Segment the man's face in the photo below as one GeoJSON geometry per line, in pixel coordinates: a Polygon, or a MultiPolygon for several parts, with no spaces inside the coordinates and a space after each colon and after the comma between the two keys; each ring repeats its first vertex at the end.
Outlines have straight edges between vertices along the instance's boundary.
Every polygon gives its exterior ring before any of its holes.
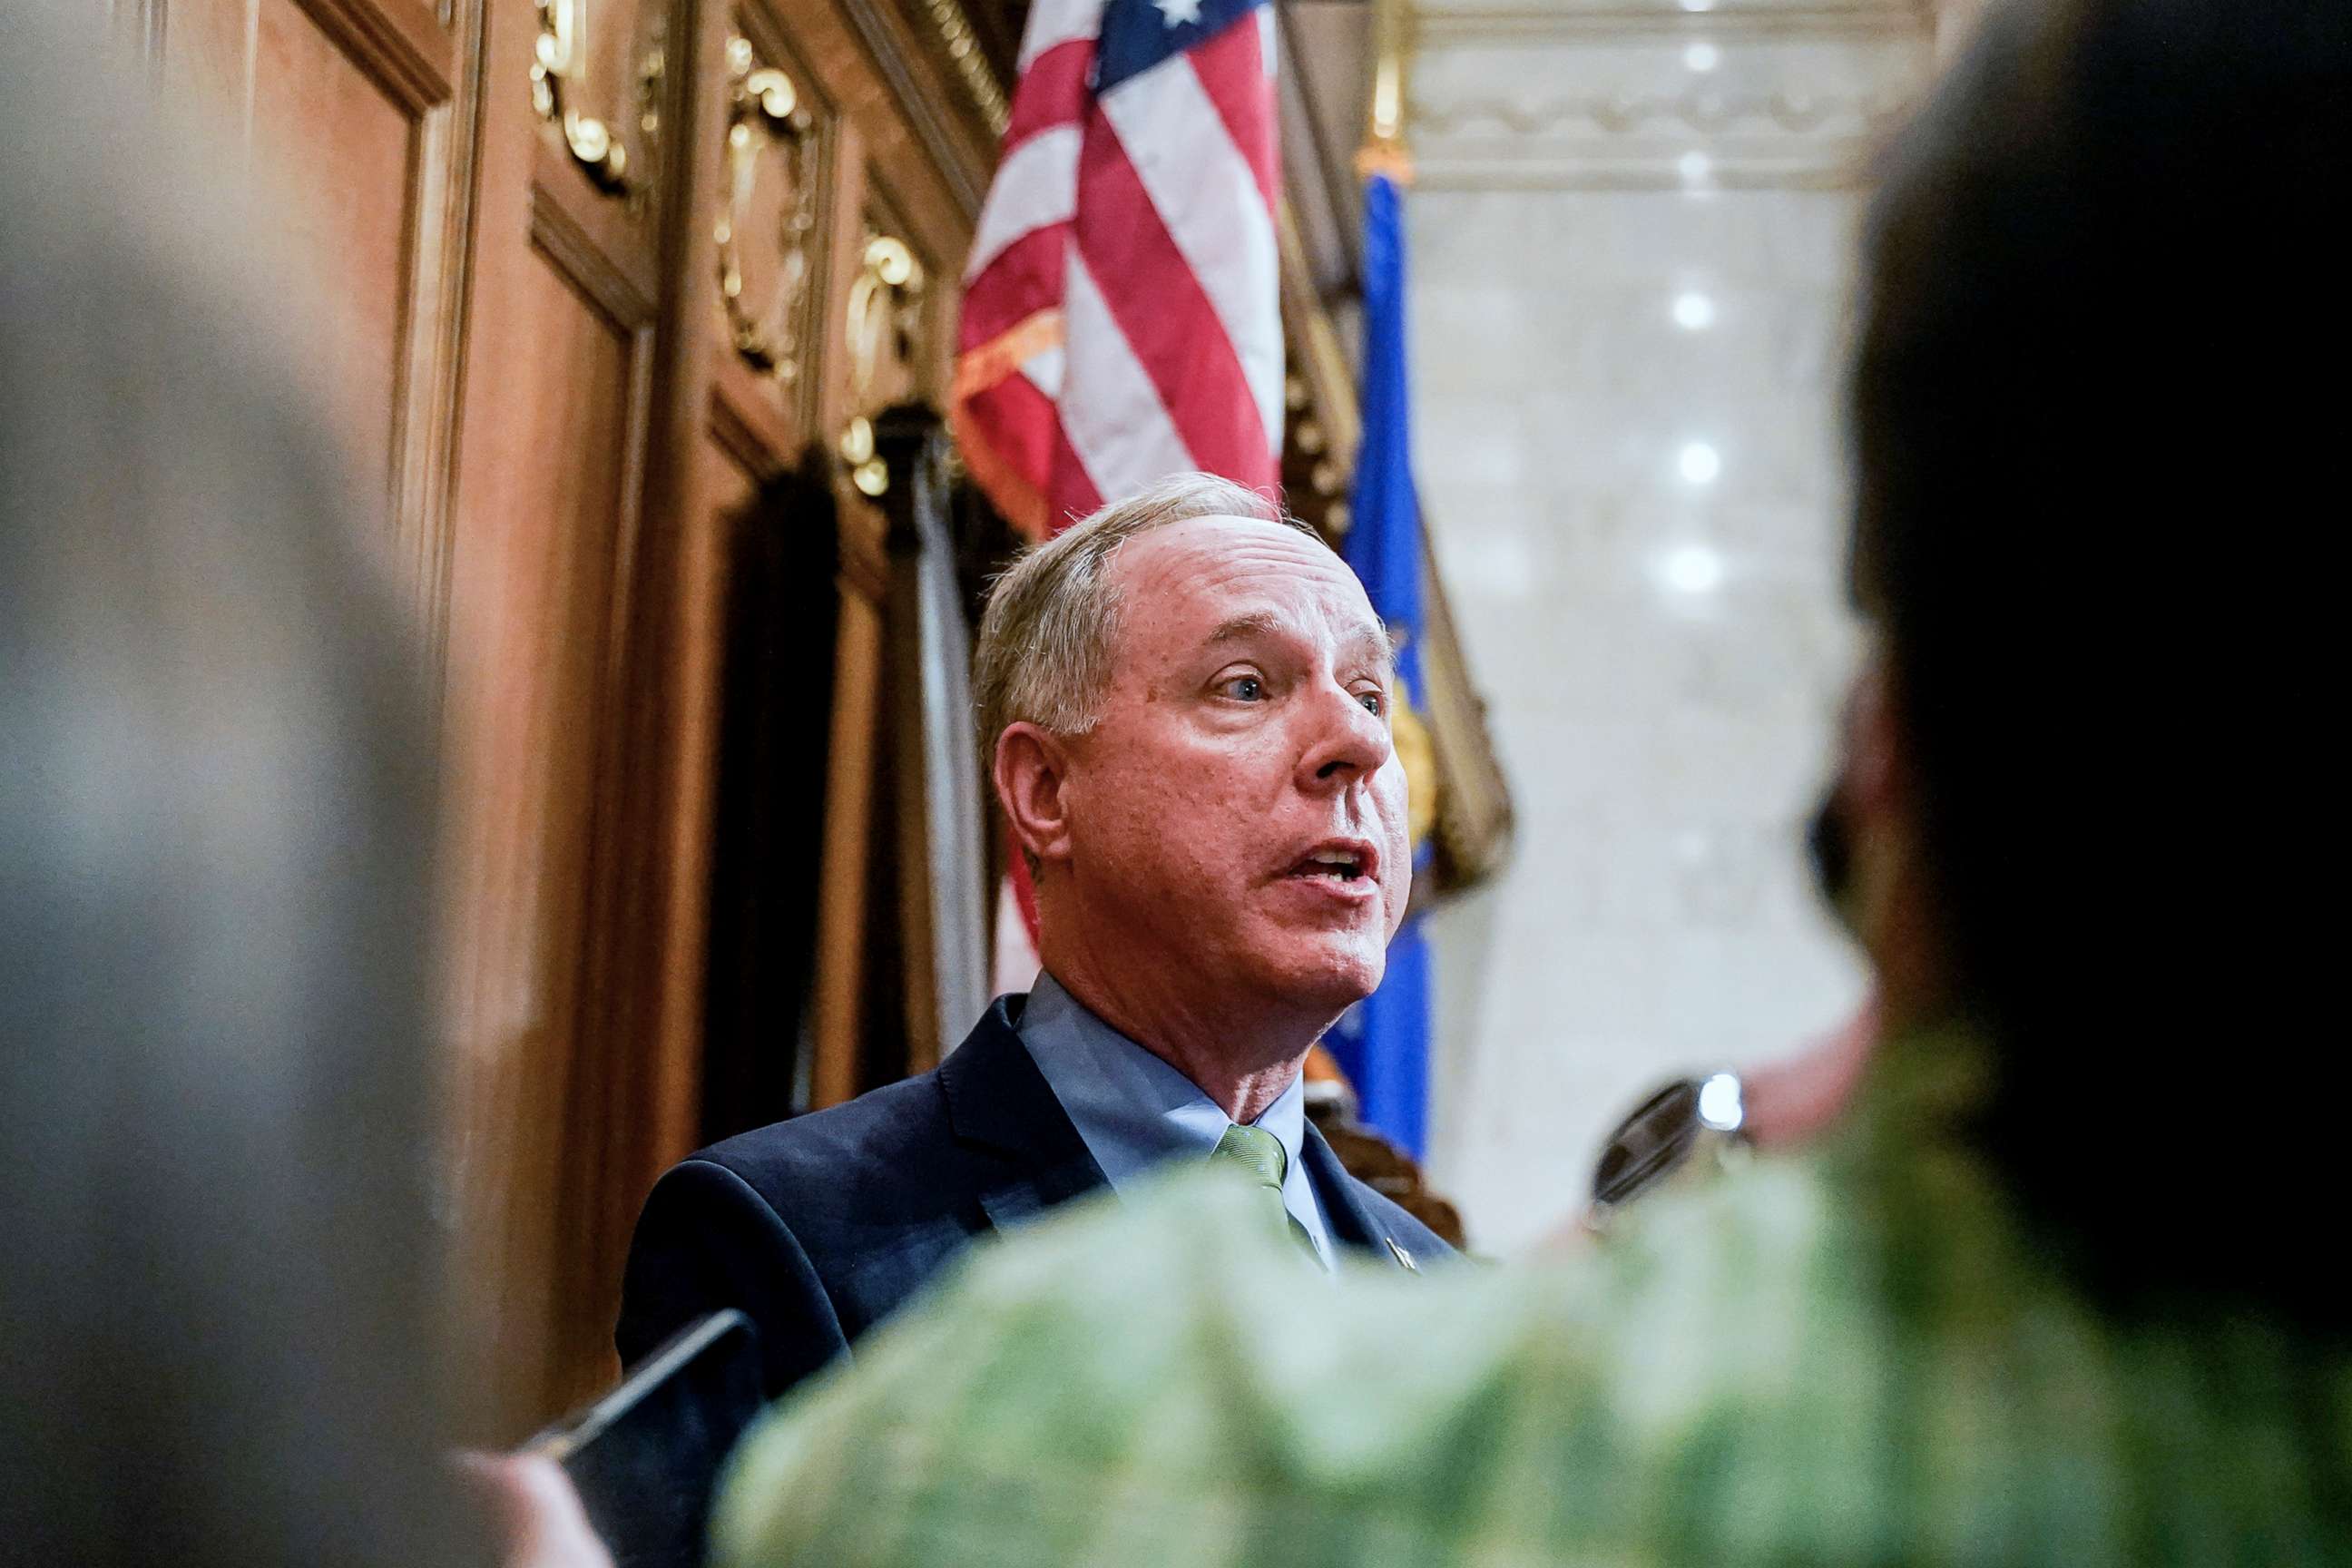
{"type": "Polygon", "coordinates": [[[1062,795],[1069,828],[1069,871],[1080,914],[1097,926],[1093,948],[1285,1005],[1340,1011],[1375,988],[1411,890],[1405,776],[1391,743],[1389,711],[1397,696],[1390,642],[1352,572],[1315,539],[1265,521],[1221,516],[1168,525],[1127,542],[1108,566],[1121,601],[1109,688],[1094,729],[1073,743],[1062,795]]]}

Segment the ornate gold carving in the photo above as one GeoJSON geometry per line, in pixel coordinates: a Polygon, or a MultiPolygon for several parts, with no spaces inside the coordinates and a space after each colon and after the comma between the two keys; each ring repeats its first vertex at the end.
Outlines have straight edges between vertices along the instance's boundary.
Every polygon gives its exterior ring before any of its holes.
{"type": "Polygon", "coordinates": [[[894,357],[902,362],[912,359],[925,279],[922,269],[905,241],[868,228],[860,273],[850,292],[847,309],[847,333],[854,401],[863,403],[871,396],[885,346],[894,349],[894,357]]]}
{"type": "Polygon", "coordinates": [[[861,493],[877,499],[887,490],[889,478],[887,463],[877,455],[871,421],[862,415],[853,418],[846,426],[839,445],[840,456],[850,469],[853,481],[861,493]]]}
{"type": "Polygon", "coordinates": [[[726,53],[730,86],[726,137],[730,176],[728,200],[716,223],[721,300],[737,353],[754,371],[790,384],[801,374],[800,329],[812,265],[810,237],[815,226],[819,189],[818,141],[814,125],[791,78],[782,69],[761,64],[751,42],[739,35],[730,38],[726,53]],[[738,232],[743,223],[763,155],[781,147],[791,162],[792,191],[780,219],[777,236],[779,269],[774,297],[761,311],[746,303],[738,232]]]}
{"type": "MultiPolygon", "coordinates": [[[[859,274],[850,291],[846,313],[846,333],[852,406],[869,408],[874,405],[886,348],[895,362],[902,366],[915,360],[926,279],[920,264],[905,241],[868,226],[859,274]]],[[[876,498],[886,492],[889,480],[887,465],[875,452],[870,422],[862,414],[849,422],[840,443],[841,455],[861,493],[876,498]]]]}
{"type": "MultiPolygon", "coordinates": [[[[604,121],[583,113],[567,102],[567,87],[575,86],[585,61],[585,17],[588,0],[536,0],[540,26],[530,74],[533,106],[544,121],[560,125],[572,157],[598,188],[610,195],[627,196],[639,187],[631,175],[628,149],[604,121]]],[[[658,128],[657,90],[664,63],[659,37],[640,62],[638,86],[641,129],[650,137],[658,128]]]]}
{"type": "Polygon", "coordinates": [[[957,0],[925,0],[926,9],[952,63],[992,131],[1001,136],[1009,122],[1009,107],[1003,92],[983,56],[969,21],[957,0]]]}

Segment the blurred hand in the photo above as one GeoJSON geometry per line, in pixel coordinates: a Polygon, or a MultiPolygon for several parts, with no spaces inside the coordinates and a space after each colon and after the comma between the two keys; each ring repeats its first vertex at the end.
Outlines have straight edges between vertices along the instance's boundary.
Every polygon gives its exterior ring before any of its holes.
{"type": "Polygon", "coordinates": [[[614,1568],[613,1559],[589,1523],[578,1494],[560,1465],[541,1455],[463,1452],[457,1457],[459,1468],[484,1500],[495,1533],[499,1568],[614,1568]]]}

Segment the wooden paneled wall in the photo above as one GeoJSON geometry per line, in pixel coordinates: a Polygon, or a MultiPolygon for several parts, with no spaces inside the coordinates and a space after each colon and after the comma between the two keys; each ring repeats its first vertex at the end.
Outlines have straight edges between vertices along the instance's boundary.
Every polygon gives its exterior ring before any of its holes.
{"type": "Polygon", "coordinates": [[[446,1052],[450,1127],[445,1191],[484,1439],[507,1439],[607,1381],[620,1259],[651,1179],[697,1142],[714,786],[730,530],[795,527],[791,508],[760,510],[775,474],[812,460],[834,491],[838,536],[811,558],[838,564],[838,637],[823,731],[804,736],[810,766],[826,770],[811,1090],[821,1104],[861,1088],[859,1033],[877,820],[890,570],[880,497],[903,481],[876,452],[866,418],[890,404],[940,401],[948,373],[952,300],[1003,109],[951,40],[957,6],[929,0],[114,0],[117,33],[248,160],[284,225],[256,242],[305,258],[325,310],[323,342],[353,460],[379,484],[444,698],[446,1052]]]}

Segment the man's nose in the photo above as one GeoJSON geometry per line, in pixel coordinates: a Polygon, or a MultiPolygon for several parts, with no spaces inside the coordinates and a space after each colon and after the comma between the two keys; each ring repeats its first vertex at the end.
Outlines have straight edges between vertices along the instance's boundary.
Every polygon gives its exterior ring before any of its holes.
{"type": "Polygon", "coordinates": [[[1309,793],[1342,788],[1378,771],[1390,757],[1393,746],[1386,720],[1366,709],[1360,696],[1333,681],[1325,681],[1315,692],[1311,707],[1311,734],[1301,757],[1299,786],[1309,793]]]}

